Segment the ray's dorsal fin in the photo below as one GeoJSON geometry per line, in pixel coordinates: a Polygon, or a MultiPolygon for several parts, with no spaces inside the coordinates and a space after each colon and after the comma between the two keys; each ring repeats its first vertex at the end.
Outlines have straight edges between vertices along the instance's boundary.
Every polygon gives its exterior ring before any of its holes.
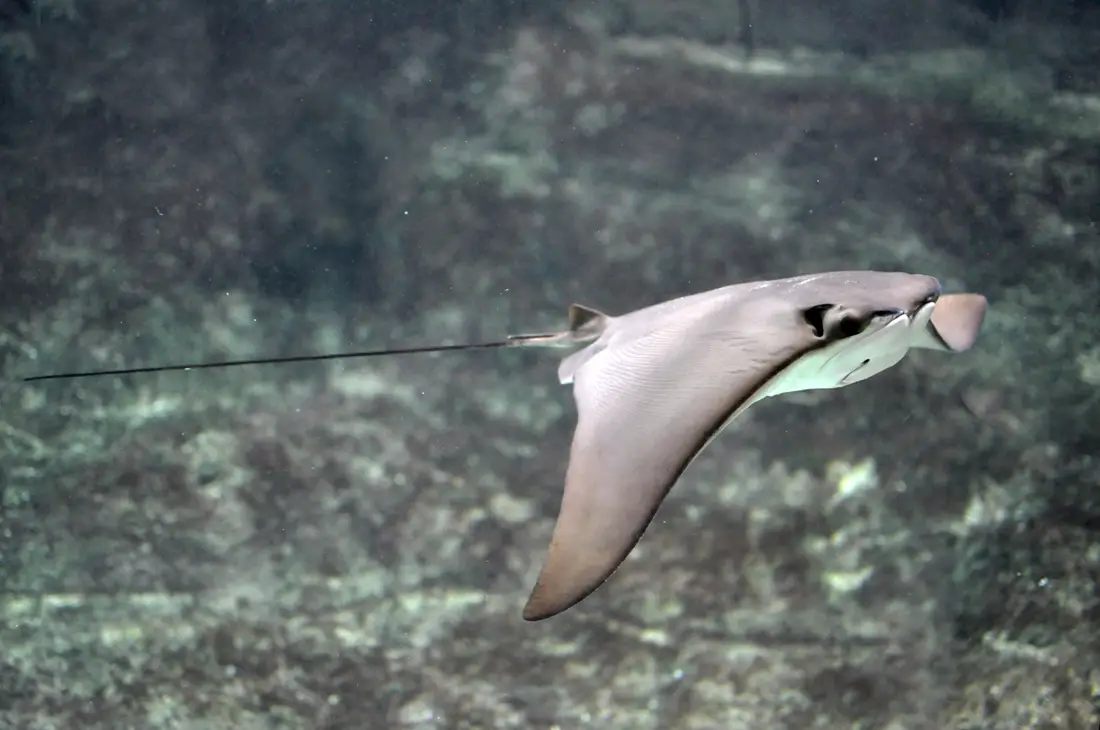
{"type": "Polygon", "coordinates": [[[611,319],[609,316],[593,308],[574,303],[567,308],[567,330],[559,332],[512,335],[508,339],[517,345],[560,347],[566,347],[591,341],[600,338],[611,319]]]}
{"type": "Polygon", "coordinates": [[[601,335],[610,317],[599,310],[576,303],[570,305],[567,312],[568,324],[570,332],[579,339],[593,339],[601,335]]]}
{"type": "Polygon", "coordinates": [[[559,384],[571,384],[576,371],[607,346],[599,341],[614,318],[596,309],[574,303],[568,309],[568,319],[571,332],[575,342],[582,342],[596,340],[596,342],[583,349],[573,353],[563,359],[558,368],[559,384]]]}

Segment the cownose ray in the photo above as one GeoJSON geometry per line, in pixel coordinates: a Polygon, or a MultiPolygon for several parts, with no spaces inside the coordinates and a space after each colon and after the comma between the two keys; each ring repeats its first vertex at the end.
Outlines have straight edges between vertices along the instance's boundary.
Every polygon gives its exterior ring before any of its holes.
{"type": "Polygon", "coordinates": [[[577,303],[568,308],[568,328],[560,332],[514,335],[492,342],[227,361],[33,376],[28,381],[431,352],[512,347],[587,345],[564,358],[558,369],[559,382],[573,385],[577,414],[560,508],[543,566],[523,611],[524,620],[548,619],[579,603],[604,583],[632,551],[663,501],[688,466],[721,431],[755,402],[784,393],[842,387],[867,379],[897,364],[911,348],[963,353],[976,342],[988,305],[980,294],[943,294],[935,277],[897,272],[842,271],[736,284],[673,299],[615,317],[577,303]]]}

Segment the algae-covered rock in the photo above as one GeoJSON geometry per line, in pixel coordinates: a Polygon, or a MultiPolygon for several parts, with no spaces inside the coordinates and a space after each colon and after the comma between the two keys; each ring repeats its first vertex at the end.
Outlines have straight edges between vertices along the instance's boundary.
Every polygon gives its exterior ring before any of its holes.
{"type": "Polygon", "coordinates": [[[745,4],[693,2],[689,13],[650,2],[365,4],[277,2],[97,4],[78,0],[0,11],[0,243],[0,353],[8,375],[485,339],[557,328],[572,300],[616,312],[733,281],[839,268],[901,269],[936,274],[948,289],[983,291],[992,303],[979,347],[958,357],[916,353],[890,372],[847,389],[754,405],[690,467],[627,562],[603,588],[562,616],[532,625],[519,617],[551,536],[575,414],[569,389],[557,385],[555,352],[508,351],[8,384],[0,427],[0,726],[16,728],[467,728],[1092,730],[1098,718],[1098,414],[1095,310],[1100,260],[1097,95],[1087,82],[1090,18],[1078,14],[1073,30],[1010,13],[1014,31],[961,4],[922,3],[918,18],[894,3],[846,2],[791,26],[798,3],[760,9],[752,54],[732,26],[745,4]],[[1035,54],[1019,56],[1018,24],[1032,23],[1035,54]]]}

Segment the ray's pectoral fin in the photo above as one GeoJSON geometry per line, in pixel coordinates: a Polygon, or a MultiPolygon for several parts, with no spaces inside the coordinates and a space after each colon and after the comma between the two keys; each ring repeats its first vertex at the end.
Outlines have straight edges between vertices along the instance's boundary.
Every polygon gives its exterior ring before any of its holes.
{"type": "Polygon", "coordinates": [[[913,346],[954,352],[963,352],[971,348],[978,338],[988,306],[986,298],[978,294],[965,293],[944,295],[939,298],[935,305],[923,338],[915,341],[913,346]]]}
{"type": "Polygon", "coordinates": [[[735,412],[774,373],[770,359],[736,351],[742,345],[718,338],[696,338],[687,347],[682,333],[655,332],[624,345],[596,352],[576,373],[574,392],[578,414],[561,506],[543,568],[522,614],[529,622],[549,618],[577,604],[600,586],[632,551],[668,493],[688,465],[735,412]]]}

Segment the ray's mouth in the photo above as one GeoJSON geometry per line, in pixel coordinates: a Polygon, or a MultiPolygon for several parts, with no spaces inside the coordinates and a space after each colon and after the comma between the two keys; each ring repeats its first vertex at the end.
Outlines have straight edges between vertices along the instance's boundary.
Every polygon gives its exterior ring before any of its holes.
{"type": "Polygon", "coordinates": [[[910,318],[914,317],[927,305],[936,303],[940,295],[939,292],[933,292],[927,296],[924,300],[918,303],[909,314],[910,318]]]}
{"type": "Polygon", "coordinates": [[[900,309],[896,310],[885,310],[881,312],[875,312],[876,316],[896,317],[904,314],[911,322],[915,320],[920,313],[925,307],[938,301],[939,296],[939,292],[933,292],[922,300],[918,302],[908,311],[900,309]]]}

